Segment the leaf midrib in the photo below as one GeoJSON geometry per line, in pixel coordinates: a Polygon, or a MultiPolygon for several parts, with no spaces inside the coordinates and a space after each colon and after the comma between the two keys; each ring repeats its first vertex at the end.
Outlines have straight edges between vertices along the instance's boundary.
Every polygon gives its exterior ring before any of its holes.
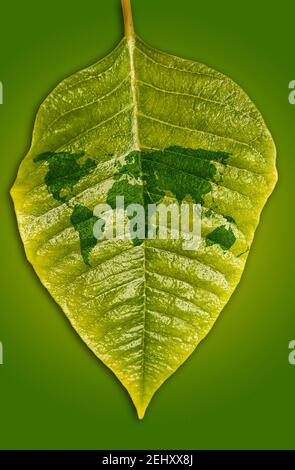
{"type": "MultiPolygon", "coordinates": [[[[134,59],[135,43],[135,36],[131,35],[127,40],[130,62],[130,74],[131,90],[132,104],[134,108],[133,115],[132,129],[133,145],[133,150],[141,151],[141,148],[139,134],[139,125],[138,121],[139,111],[139,107],[137,99],[137,85],[135,63],[134,59]]],[[[144,413],[144,394],[145,372],[145,348],[146,326],[146,318],[147,310],[146,293],[147,289],[146,278],[146,241],[144,240],[142,245],[143,249],[143,319],[142,342],[142,351],[141,374],[141,394],[140,398],[141,407],[144,413]]],[[[141,173],[141,177],[143,181],[143,172],[141,159],[140,158],[141,173]]]]}

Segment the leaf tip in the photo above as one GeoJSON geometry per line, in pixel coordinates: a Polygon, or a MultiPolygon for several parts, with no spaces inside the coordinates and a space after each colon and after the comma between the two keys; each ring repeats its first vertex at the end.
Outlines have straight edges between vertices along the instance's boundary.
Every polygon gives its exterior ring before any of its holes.
{"type": "Polygon", "coordinates": [[[135,397],[131,395],[132,400],[136,410],[138,419],[142,421],[144,419],[146,412],[147,409],[150,403],[151,399],[153,395],[146,397],[139,396],[135,397]]]}
{"type": "Polygon", "coordinates": [[[142,421],[144,419],[146,411],[147,408],[145,407],[137,407],[137,411],[138,419],[142,421]]]}

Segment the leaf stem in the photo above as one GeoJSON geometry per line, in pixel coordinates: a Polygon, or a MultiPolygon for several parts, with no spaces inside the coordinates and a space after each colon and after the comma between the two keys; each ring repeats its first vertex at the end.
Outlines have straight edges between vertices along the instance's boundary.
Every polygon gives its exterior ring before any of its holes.
{"type": "Polygon", "coordinates": [[[131,4],[130,0],[121,0],[123,12],[125,29],[125,34],[126,38],[130,38],[134,36],[134,30],[132,12],[131,4]]]}

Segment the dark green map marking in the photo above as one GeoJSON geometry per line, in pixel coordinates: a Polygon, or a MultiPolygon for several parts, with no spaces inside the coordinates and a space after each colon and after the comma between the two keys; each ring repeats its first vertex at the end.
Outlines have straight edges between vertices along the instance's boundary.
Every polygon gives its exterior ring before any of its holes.
{"type": "MultiPolygon", "coordinates": [[[[205,205],[203,197],[212,190],[212,183],[217,175],[217,169],[214,162],[226,163],[230,154],[223,152],[216,152],[199,149],[195,150],[174,146],[161,151],[142,152],[138,151],[131,152],[125,159],[124,163],[117,162],[113,185],[107,195],[107,202],[114,210],[116,206],[116,196],[124,196],[125,209],[130,204],[140,204],[144,207],[146,215],[148,205],[161,203],[165,195],[173,197],[181,204],[185,199],[189,198],[197,204],[205,205]]],[[[79,233],[81,253],[85,264],[90,266],[89,259],[90,255],[97,242],[93,234],[93,228],[97,219],[89,208],[78,204],[69,205],[69,200],[75,196],[74,187],[81,179],[91,173],[97,165],[95,161],[84,156],[84,152],[77,153],[59,152],[61,153],[48,152],[40,155],[33,160],[37,162],[46,161],[48,165],[45,181],[48,191],[57,201],[67,204],[72,209],[71,222],[75,229],[79,233]]],[[[230,250],[236,239],[232,230],[224,225],[217,228],[206,237],[207,246],[219,244],[223,250],[230,250]]],[[[137,246],[144,241],[136,239],[132,241],[137,246]]],[[[226,216],[227,222],[234,223],[232,217],[226,216]]]]}
{"type": "Polygon", "coordinates": [[[76,153],[65,153],[67,152],[57,153],[48,152],[40,155],[34,159],[35,162],[42,161],[48,161],[48,171],[45,177],[45,181],[48,190],[56,200],[64,203],[69,201],[74,196],[73,189],[75,185],[79,182],[81,178],[93,171],[96,166],[95,161],[88,159],[81,165],[77,162],[84,156],[84,152],[76,153]]]}
{"type": "MultiPolygon", "coordinates": [[[[48,170],[45,178],[45,182],[49,193],[58,201],[64,203],[68,203],[71,198],[75,195],[73,191],[74,186],[80,181],[82,177],[86,176],[94,170],[96,166],[96,162],[88,158],[85,162],[79,164],[79,160],[83,160],[84,152],[76,153],[68,153],[64,152],[58,153],[48,152],[40,155],[33,160],[36,162],[43,161],[47,161],[48,165],[48,170]]],[[[81,253],[85,264],[90,266],[89,259],[91,251],[95,246],[97,241],[93,235],[93,226],[97,219],[93,215],[91,210],[81,205],[74,205],[72,208],[71,222],[75,229],[79,233],[81,253]]]]}

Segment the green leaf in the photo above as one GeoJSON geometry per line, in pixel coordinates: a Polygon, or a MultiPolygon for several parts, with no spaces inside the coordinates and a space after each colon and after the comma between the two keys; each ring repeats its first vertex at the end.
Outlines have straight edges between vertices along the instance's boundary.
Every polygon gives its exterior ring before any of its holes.
{"type": "Polygon", "coordinates": [[[43,284],[61,307],[75,329],[93,352],[112,370],[129,392],[141,419],[154,393],[161,385],[190,355],[211,329],[239,282],[262,210],[277,181],[274,143],[259,111],[239,86],[222,74],[202,64],[168,55],[152,48],[134,35],[129,0],[122,0],[126,27],[125,37],[108,57],[62,81],[40,107],[36,120],[31,149],[21,164],[12,192],[20,231],[27,257],[43,284]],[[99,203],[108,203],[113,209],[118,195],[125,195],[125,204],[140,203],[146,208],[149,203],[188,202],[202,204],[202,241],[197,251],[186,251],[179,240],[150,240],[140,237],[136,239],[96,240],[93,229],[98,219],[92,211],[99,203]]]}

